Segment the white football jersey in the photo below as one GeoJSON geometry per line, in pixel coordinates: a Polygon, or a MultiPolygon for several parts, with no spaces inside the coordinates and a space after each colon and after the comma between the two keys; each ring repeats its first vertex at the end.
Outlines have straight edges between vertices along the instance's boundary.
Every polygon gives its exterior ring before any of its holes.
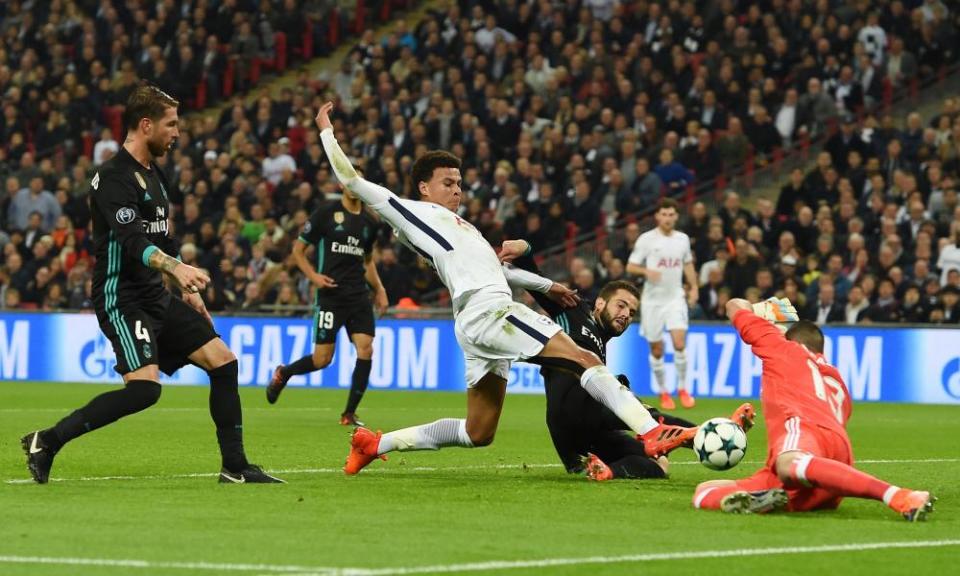
{"type": "Polygon", "coordinates": [[[512,294],[495,251],[474,226],[451,211],[437,204],[406,199],[391,195],[388,201],[370,206],[377,212],[393,227],[398,239],[424,257],[436,270],[441,280],[450,292],[455,313],[467,303],[463,297],[481,290],[487,293],[501,293],[511,299],[512,294]]]}
{"type": "Polygon", "coordinates": [[[668,236],[663,234],[657,227],[640,235],[627,262],[661,272],[661,279],[656,282],[646,279],[642,295],[642,303],[659,303],[684,298],[683,281],[683,266],[692,261],[689,237],[683,232],[675,230],[668,236]]]}
{"type": "Polygon", "coordinates": [[[358,176],[334,137],[332,128],[321,131],[321,140],[337,178],[389,223],[400,241],[421,255],[432,265],[451,294],[455,315],[465,306],[470,295],[477,292],[502,295],[509,299],[513,298],[503,270],[495,251],[474,226],[446,208],[432,203],[401,198],[382,186],[370,182],[358,176]]]}

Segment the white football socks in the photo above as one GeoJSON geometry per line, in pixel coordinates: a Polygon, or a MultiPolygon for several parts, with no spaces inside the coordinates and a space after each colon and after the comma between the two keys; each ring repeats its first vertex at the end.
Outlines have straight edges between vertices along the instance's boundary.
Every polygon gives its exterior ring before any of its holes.
{"type": "Polygon", "coordinates": [[[444,447],[452,446],[473,447],[473,443],[466,431],[466,420],[448,418],[438,420],[432,423],[406,428],[383,434],[380,440],[378,448],[378,455],[393,451],[437,450],[444,447]]]}
{"type": "Polygon", "coordinates": [[[661,393],[666,392],[665,379],[665,365],[662,355],[659,359],[650,354],[649,357],[649,362],[654,374],[655,380],[657,385],[657,389],[661,393]]]}
{"type": "Polygon", "coordinates": [[[685,350],[675,350],[674,355],[674,364],[676,369],[677,385],[677,391],[683,390],[687,390],[687,382],[686,378],[687,368],[687,358],[685,350]]]}
{"type": "Polygon", "coordinates": [[[633,430],[639,434],[645,434],[659,425],[629,389],[622,385],[618,381],[605,365],[599,365],[586,370],[581,377],[581,385],[592,397],[612,411],[633,430]]]}

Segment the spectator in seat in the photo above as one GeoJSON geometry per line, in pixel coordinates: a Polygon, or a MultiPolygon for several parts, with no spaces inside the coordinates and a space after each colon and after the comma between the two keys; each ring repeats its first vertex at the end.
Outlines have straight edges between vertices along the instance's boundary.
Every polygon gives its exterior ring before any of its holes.
{"type": "Polygon", "coordinates": [[[843,322],[846,318],[844,307],[837,301],[833,279],[829,274],[821,274],[817,281],[818,290],[816,299],[810,299],[802,317],[819,325],[836,322],[843,322]]]}
{"type": "Polygon", "coordinates": [[[699,290],[699,295],[698,302],[701,306],[705,315],[705,319],[712,320],[716,319],[718,315],[718,309],[721,299],[720,293],[724,288],[724,276],[723,271],[718,267],[714,267],[709,270],[707,281],[699,290]]]}
{"type": "Polygon", "coordinates": [[[875,301],[867,310],[864,314],[864,318],[872,322],[879,322],[894,323],[900,321],[900,308],[898,303],[895,298],[895,284],[888,278],[883,278],[877,284],[877,296],[875,301]]]}
{"type": "Polygon", "coordinates": [[[61,207],[52,193],[45,189],[44,179],[39,175],[30,179],[28,188],[21,189],[12,198],[8,209],[7,222],[10,229],[19,230],[24,230],[28,227],[30,215],[35,212],[40,213],[42,220],[42,229],[51,230],[55,227],[56,221],[62,213],[61,207]]]}
{"type": "Polygon", "coordinates": [[[248,19],[244,18],[234,33],[231,39],[230,49],[231,57],[236,63],[235,83],[238,91],[243,91],[247,89],[250,80],[249,75],[253,59],[260,57],[261,45],[259,36],[253,33],[252,26],[248,19]]]}
{"type": "Polygon", "coordinates": [[[656,174],[660,177],[669,194],[674,195],[678,194],[685,190],[688,185],[693,183],[694,179],[693,173],[680,163],[676,161],[672,150],[666,147],[659,153],[659,163],[655,170],[656,174]]]}
{"type": "Polygon", "coordinates": [[[813,138],[817,138],[826,131],[827,122],[837,116],[836,102],[822,90],[822,84],[819,78],[810,78],[807,83],[807,92],[798,100],[798,108],[804,121],[803,125],[813,138]]]}
{"type": "Polygon", "coordinates": [[[777,131],[781,139],[781,146],[786,149],[791,148],[796,137],[799,126],[798,107],[798,101],[799,97],[796,89],[791,88],[786,91],[783,102],[776,114],[774,123],[777,131]]]}
{"type": "Polygon", "coordinates": [[[747,225],[752,224],[752,217],[749,212],[742,207],[740,195],[732,189],[728,189],[724,194],[723,205],[719,212],[720,217],[722,220],[725,234],[730,237],[733,233],[734,223],[738,218],[742,218],[746,220],[747,225]]]}
{"type": "Polygon", "coordinates": [[[659,175],[651,170],[649,160],[645,157],[640,157],[636,162],[636,176],[633,186],[629,189],[630,194],[619,197],[616,206],[620,214],[633,214],[653,205],[659,199],[664,184],[659,175]]]}
{"type": "Polygon", "coordinates": [[[939,296],[936,307],[931,310],[929,318],[930,322],[948,324],[955,324],[960,323],[960,289],[952,285],[948,285],[940,290],[939,296]]]}
{"type": "Polygon", "coordinates": [[[946,285],[949,273],[954,270],[960,272],[960,226],[955,226],[953,233],[953,242],[949,243],[944,242],[937,261],[937,267],[941,272],[940,280],[941,284],[946,285]]]}
{"type": "Polygon", "coordinates": [[[748,125],[746,131],[749,139],[758,157],[758,164],[763,165],[771,160],[774,150],[781,146],[782,138],[780,134],[777,130],[764,106],[757,106],[752,119],[748,121],[748,125]]]}
{"type": "Polygon", "coordinates": [[[590,184],[585,180],[578,182],[575,188],[574,196],[569,205],[567,215],[567,219],[577,225],[581,232],[585,232],[591,230],[600,224],[600,210],[596,201],[591,195],[591,191],[590,184]]]}
{"type": "Polygon", "coordinates": [[[901,303],[901,310],[900,312],[902,321],[906,323],[926,323],[929,318],[929,312],[926,308],[921,300],[920,287],[914,284],[910,284],[905,289],[901,303]]]}
{"type": "Polygon", "coordinates": [[[574,278],[573,287],[584,301],[592,304],[596,298],[599,291],[595,284],[595,276],[593,271],[590,267],[585,267],[576,273],[574,278]]]}
{"type": "Polygon", "coordinates": [[[882,69],[885,75],[896,88],[900,88],[907,85],[917,75],[918,69],[918,65],[916,57],[910,52],[905,49],[905,45],[902,38],[898,37],[892,40],[889,51],[885,57],[882,69]]]}
{"type": "Polygon", "coordinates": [[[863,141],[857,129],[856,118],[851,114],[845,114],[841,123],[840,130],[830,137],[825,146],[826,151],[830,154],[832,163],[842,174],[849,168],[848,160],[850,152],[855,151],[863,155],[867,152],[867,146],[863,141]]]}
{"type": "Polygon", "coordinates": [[[99,166],[118,152],[119,148],[119,144],[114,140],[112,132],[109,128],[104,128],[100,133],[100,140],[95,143],[93,153],[93,162],[95,166],[99,166]]]}
{"type": "Polygon", "coordinates": [[[869,308],[869,302],[865,297],[863,290],[860,285],[854,285],[849,291],[847,304],[844,308],[844,321],[848,324],[856,324],[861,320],[864,311],[869,308]]]}
{"type": "Polygon", "coordinates": [[[3,308],[7,310],[16,310],[22,307],[21,299],[19,290],[10,286],[4,291],[3,308]]]}
{"type": "Polygon", "coordinates": [[[717,148],[724,166],[743,166],[750,152],[750,143],[743,131],[742,123],[738,117],[730,117],[728,121],[726,133],[717,140],[717,148]]]}
{"type": "Polygon", "coordinates": [[[731,288],[731,292],[734,297],[743,297],[748,287],[752,286],[760,265],[755,249],[745,240],[740,239],[735,244],[735,253],[733,259],[727,263],[724,275],[724,283],[731,288]]]}
{"type": "Polygon", "coordinates": [[[634,246],[641,233],[641,229],[638,223],[632,222],[624,227],[623,243],[614,251],[614,257],[624,261],[628,259],[634,248],[634,246]]]}
{"type": "Polygon", "coordinates": [[[697,131],[697,144],[684,149],[681,155],[681,161],[695,173],[697,181],[701,183],[714,180],[723,171],[723,164],[719,153],[713,143],[713,138],[709,130],[702,128],[697,131]]]}

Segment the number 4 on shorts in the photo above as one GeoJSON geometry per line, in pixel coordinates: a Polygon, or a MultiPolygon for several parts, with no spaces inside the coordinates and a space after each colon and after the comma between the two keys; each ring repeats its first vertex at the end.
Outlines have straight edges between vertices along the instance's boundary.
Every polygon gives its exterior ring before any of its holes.
{"type": "Polygon", "coordinates": [[[149,333],[143,326],[141,320],[137,320],[135,326],[135,335],[138,340],[142,340],[147,343],[150,343],[151,341],[149,333]]]}

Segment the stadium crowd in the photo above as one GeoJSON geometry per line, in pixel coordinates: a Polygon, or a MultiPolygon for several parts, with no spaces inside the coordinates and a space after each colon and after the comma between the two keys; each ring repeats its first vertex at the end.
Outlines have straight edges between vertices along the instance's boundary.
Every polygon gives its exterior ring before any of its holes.
{"type": "MultiPolygon", "coordinates": [[[[943,73],[959,54],[958,13],[941,2],[772,0],[764,2],[463,0],[412,25],[399,19],[384,38],[367,29],[333,74],[301,77],[274,97],[259,91],[250,104],[235,94],[221,114],[183,117],[178,148],[161,163],[174,185],[174,230],[184,241],[181,257],[212,271],[214,281],[204,296],[209,310],[253,311],[310,302],[310,287],[288,259],[290,245],[318,201],[338,195],[313,124],[313,112],[328,97],[338,100],[338,133],[368,177],[407,197],[415,195],[407,175],[413,158],[429,148],[447,148],[464,159],[464,214],[495,245],[505,238],[527,238],[537,251],[563,243],[570,234],[624,222],[666,196],[684,196],[694,186],[767,162],[806,142],[827,139],[813,171],[792,173],[777,202],[759,199],[753,212],[742,209],[738,193],[727,191],[716,215],[694,202],[681,227],[692,237],[702,288],[695,316],[718,319],[729,297],[756,299],[781,292],[818,321],[957,322],[960,317],[960,212],[955,185],[960,167],[960,101],[948,100],[933,119],[913,114],[903,123],[883,112],[891,94],[943,73]]],[[[98,166],[118,149],[120,137],[98,111],[119,102],[140,79],[150,80],[190,103],[196,84],[223,85],[206,64],[231,58],[245,79],[244,66],[268,54],[273,30],[303,29],[299,11],[328,9],[324,2],[55,2],[7,2],[0,48],[2,219],[2,304],[7,308],[90,308],[87,184],[98,166]],[[68,163],[40,153],[52,144],[73,142],[68,163]],[[79,143],[85,133],[97,134],[88,154],[79,143]]],[[[432,271],[383,230],[379,236],[378,267],[392,304],[439,288],[432,271]]],[[[589,297],[606,280],[619,278],[640,225],[630,224],[626,244],[603,251],[596,261],[571,260],[569,281],[589,297]]]]}

